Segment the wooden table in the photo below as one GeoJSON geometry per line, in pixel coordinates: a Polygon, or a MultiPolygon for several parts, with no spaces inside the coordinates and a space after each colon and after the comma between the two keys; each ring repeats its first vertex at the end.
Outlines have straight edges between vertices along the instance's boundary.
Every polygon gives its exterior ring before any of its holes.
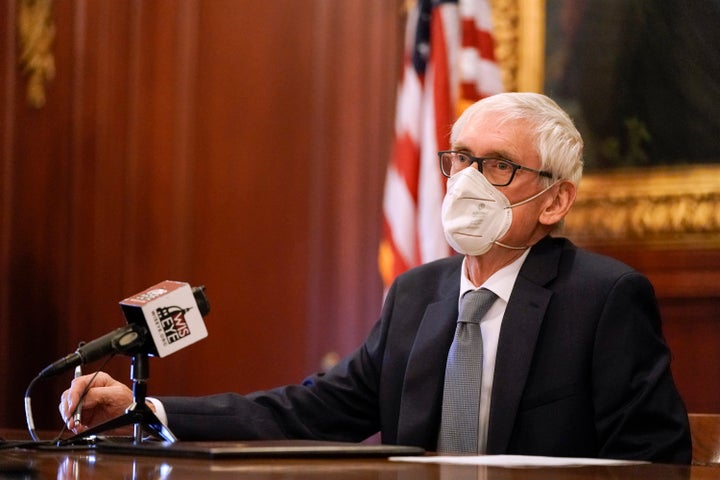
{"type": "Polygon", "coordinates": [[[0,465],[14,462],[27,467],[27,472],[19,472],[9,476],[7,472],[0,471],[0,478],[56,479],[60,480],[121,478],[130,480],[161,479],[228,479],[247,478],[271,480],[275,479],[410,480],[620,480],[650,479],[655,480],[707,480],[720,478],[720,468],[711,466],[679,466],[656,464],[621,466],[592,466],[557,468],[511,468],[446,465],[396,462],[383,458],[275,459],[223,459],[219,460],[126,455],[79,449],[71,450],[39,450],[15,449],[0,451],[0,465]]]}

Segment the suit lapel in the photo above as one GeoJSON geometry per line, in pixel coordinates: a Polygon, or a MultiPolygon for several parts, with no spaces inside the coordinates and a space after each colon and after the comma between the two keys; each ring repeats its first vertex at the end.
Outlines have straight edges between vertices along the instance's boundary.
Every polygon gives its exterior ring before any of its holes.
{"type": "Polygon", "coordinates": [[[440,301],[428,305],[421,322],[410,354],[403,383],[400,410],[398,421],[398,442],[402,444],[427,445],[429,449],[435,446],[440,416],[446,357],[453,339],[458,312],[459,278],[459,268],[457,273],[449,276],[451,280],[445,288],[440,301]]]}
{"type": "Polygon", "coordinates": [[[561,249],[555,246],[551,238],[546,238],[533,247],[519,274],[512,292],[503,320],[499,340],[496,360],[488,429],[487,454],[497,454],[506,452],[515,421],[520,401],[531,365],[537,339],[552,292],[542,286],[556,276],[561,249]]]}

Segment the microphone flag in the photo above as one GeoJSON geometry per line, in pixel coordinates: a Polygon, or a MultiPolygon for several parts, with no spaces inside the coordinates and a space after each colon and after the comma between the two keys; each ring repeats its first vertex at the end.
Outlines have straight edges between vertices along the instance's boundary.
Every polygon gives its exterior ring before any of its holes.
{"type": "Polygon", "coordinates": [[[146,327],[151,335],[151,339],[146,339],[145,349],[150,355],[164,357],[201,340],[209,335],[202,317],[207,313],[208,306],[203,302],[198,302],[198,298],[205,298],[200,287],[192,288],[188,283],[166,280],[143,291],[125,299],[120,302],[123,313],[129,324],[137,324],[146,327]]]}

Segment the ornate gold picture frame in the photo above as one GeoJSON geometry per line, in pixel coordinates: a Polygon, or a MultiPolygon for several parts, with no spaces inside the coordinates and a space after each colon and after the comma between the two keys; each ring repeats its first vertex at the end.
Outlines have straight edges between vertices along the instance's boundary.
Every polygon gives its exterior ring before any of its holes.
{"type": "MultiPolygon", "coordinates": [[[[610,170],[585,175],[581,183],[577,200],[566,220],[564,234],[584,245],[620,245],[643,246],[660,249],[669,248],[720,248],[720,158],[718,164],[661,166],[610,170]]],[[[543,0],[493,0],[497,56],[503,70],[506,90],[543,92],[545,71],[545,41],[546,5],[543,0]]]]}

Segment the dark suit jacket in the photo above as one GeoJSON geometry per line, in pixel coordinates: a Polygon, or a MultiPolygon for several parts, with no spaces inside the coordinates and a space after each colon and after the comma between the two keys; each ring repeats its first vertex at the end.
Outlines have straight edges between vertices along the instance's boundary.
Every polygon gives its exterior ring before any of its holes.
{"type": "MultiPolygon", "coordinates": [[[[618,261],[579,249],[567,240],[547,237],[532,248],[518,276],[502,323],[497,354],[488,430],[487,453],[495,453],[644,459],[654,461],[688,463],[692,457],[687,412],[673,382],[670,369],[670,353],[661,332],[660,318],[652,286],[645,277],[618,261]]],[[[181,439],[247,439],[300,438],[359,441],[380,430],[383,443],[413,445],[435,450],[440,416],[445,363],[457,321],[461,256],[456,256],[423,265],[400,276],[391,287],[380,318],[362,345],[327,373],[310,377],[304,383],[243,396],[231,393],[197,398],[163,397],[170,429],[181,439]]]]}

